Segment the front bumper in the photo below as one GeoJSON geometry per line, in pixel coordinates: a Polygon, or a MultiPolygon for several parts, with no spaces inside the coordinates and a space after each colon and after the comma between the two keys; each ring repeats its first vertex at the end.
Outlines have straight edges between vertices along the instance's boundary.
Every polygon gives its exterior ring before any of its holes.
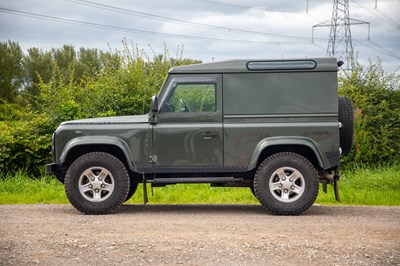
{"type": "Polygon", "coordinates": [[[49,174],[56,174],[58,173],[59,165],[56,163],[52,163],[50,164],[46,164],[46,173],[49,174]]]}
{"type": "Polygon", "coordinates": [[[64,166],[56,163],[49,163],[51,164],[46,164],[46,173],[49,174],[54,174],[60,182],[64,183],[64,179],[66,171],[66,170],[64,166]]]}

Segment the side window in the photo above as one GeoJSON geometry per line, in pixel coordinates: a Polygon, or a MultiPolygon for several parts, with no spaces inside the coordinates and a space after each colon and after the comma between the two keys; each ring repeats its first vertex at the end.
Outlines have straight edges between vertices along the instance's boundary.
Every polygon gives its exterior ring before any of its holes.
{"type": "Polygon", "coordinates": [[[178,83],[172,90],[161,108],[161,112],[216,112],[216,85],[213,83],[178,83]]]}

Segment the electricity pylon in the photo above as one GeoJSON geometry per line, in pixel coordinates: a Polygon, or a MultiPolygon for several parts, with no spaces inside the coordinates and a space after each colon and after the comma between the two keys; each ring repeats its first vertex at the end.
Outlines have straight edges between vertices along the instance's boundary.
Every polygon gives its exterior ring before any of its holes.
{"type": "Polygon", "coordinates": [[[370,23],[368,22],[350,18],[349,15],[349,0],[333,0],[333,5],[332,18],[326,21],[313,26],[312,29],[312,37],[314,41],[314,28],[319,27],[330,27],[330,32],[326,55],[330,57],[335,57],[339,60],[345,61],[346,70],[353,69],[354,65],[354,53],[350,25],[368,24],[368,41],[370,38],[370,23]]]}

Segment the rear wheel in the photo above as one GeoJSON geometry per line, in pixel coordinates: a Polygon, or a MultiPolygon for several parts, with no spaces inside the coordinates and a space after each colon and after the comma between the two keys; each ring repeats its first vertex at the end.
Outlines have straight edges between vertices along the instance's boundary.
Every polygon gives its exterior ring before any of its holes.
{"type": "Polygon", "coordinates": [[[113,212],[120,207],[127,197],[130,186],[130,182],[128,173],[122,162],[115,157],[109,154],[101,152],[93,152],[81,156],[72,163],[66,174],[64,183],[67,196],[71,204],[80,211],[87,214],[107,214],[113,212]]]}
{"type": "Polygon", "coordinates": [[[318,174],[313,165],[306,158],[294,153],[278,153],[264,160],[259,167],[256,173],[254,181],[254,188],[255,194],[261,204],[268,212],[279,215],[297,215],[307,210],[315,201],[318,194],[319,186],[318,174]]]}

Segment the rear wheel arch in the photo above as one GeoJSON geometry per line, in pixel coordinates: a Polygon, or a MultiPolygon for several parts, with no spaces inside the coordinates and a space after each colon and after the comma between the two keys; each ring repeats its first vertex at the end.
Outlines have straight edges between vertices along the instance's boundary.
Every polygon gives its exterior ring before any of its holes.
{"type": "Polygon", "coordinates": [[[308,139],[298,138],[292,139],[267,139],[259,143],[256,148],[251,161],[249,168],[249,170],[253,170],[257,168],[265,159],[275,154],[283,152],[288,152],[295,153],[302,156],[312,163],[316,169],[324,168],[323,160],[317,149],[315,145],[312,141],[308,139]]]}

